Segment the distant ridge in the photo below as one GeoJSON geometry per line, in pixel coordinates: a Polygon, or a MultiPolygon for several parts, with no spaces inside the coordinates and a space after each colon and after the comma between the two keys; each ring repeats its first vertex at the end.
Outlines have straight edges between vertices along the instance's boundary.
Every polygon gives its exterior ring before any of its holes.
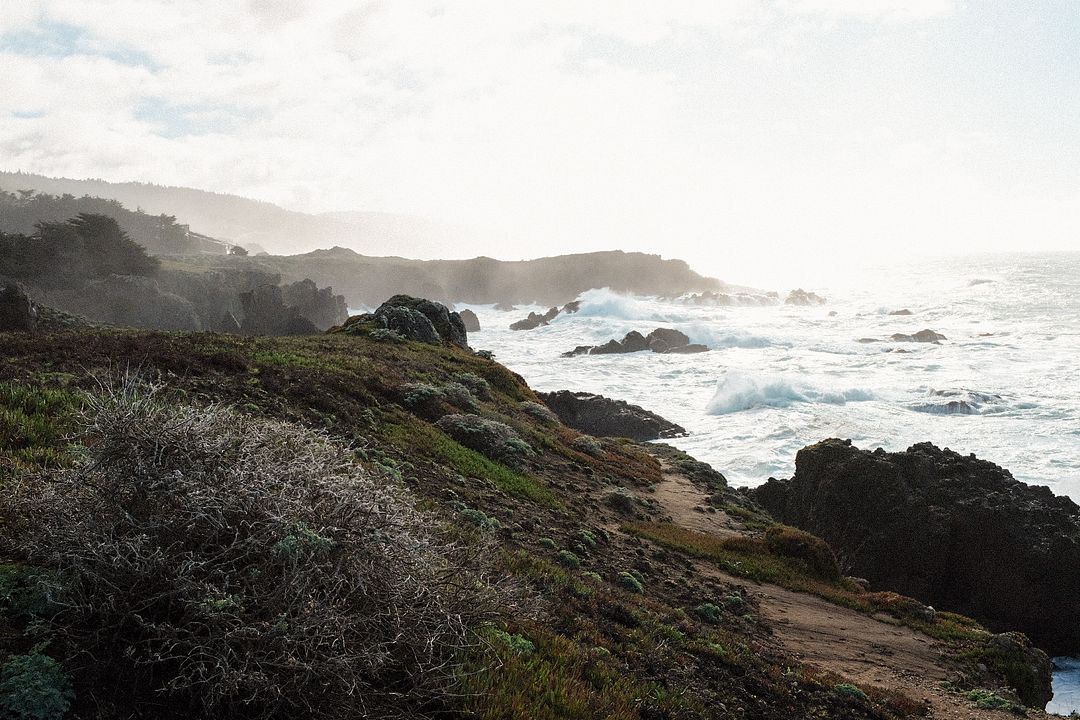
{"type": "Polygon", "coordinates": [[[233,195],[183,187],[134,182],[114,183],[99,179],[54,178],[30,173],[0,171],[0,189],[10,192],[27,189],[59,195],[69,193],[78,197],[85,195],[116,200],[132,210],[139,208],[150,215],[173,214],[198,232],[232,243],[256,246],[274,254],[292,254],[335,245],[345,245],[360,252],[377,255],[398,254],[411,257],[437,257],[467,235],[465,229],[422,218],[378,212],[348,212],[313,214],[291,211],[271,203],[233,195]]]}

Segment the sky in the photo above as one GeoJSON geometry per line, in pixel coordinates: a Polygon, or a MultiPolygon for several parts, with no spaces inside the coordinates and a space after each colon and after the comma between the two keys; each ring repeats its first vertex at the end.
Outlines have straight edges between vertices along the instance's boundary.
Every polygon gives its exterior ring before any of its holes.
{"type": "Polygon", "coordinates": [[[164,183],[238,194],[309,212],[364,210],[411,214],[475,228],[477,233],[446,248],[444,256],[528,257],[600,249],[640,250],[686,259],[698,270],[734,281],[754,282],[918,254],[1080,249],[1080,2],[1073,0],[458,0],[308,1],[300,0],[0,0],[0,168],[69,177],[164,183]]]}

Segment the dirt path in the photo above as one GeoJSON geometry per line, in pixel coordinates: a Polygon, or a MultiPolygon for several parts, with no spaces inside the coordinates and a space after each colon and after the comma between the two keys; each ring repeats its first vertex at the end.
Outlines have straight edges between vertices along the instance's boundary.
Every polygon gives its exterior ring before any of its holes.
{"type": "MultiPolygon", "coordinates": [[[[906,627],[830,603],[816,596],[791,591],[775,585],[756,583],[724,573],[711,563],[694,562],[698,572],[739,587],[758,600],[760,611],[785,649],[806,663],[847,678],[858,686],[872,685],[896,691],[916,700],[928,702],[931,708],[929,717],[942,720],[965,719],[1005,720],[1015,716],[1007,712],[975,709],[965,698],[941,688],[940,683],[950,677],[949,664],[940,644],[931,638],[906,627]]],[[[725,535],[740,534],[738,521],[723,513],[702,513],[699,509],[706,494],[689,479],[665,466],[663,481],[657,485],[655,498],[676,523],[694,530],[725,535]]],[[[1028,718],[1058,717],[1030,710],[1028,718]]]]}
{"type": "Polygon", "coordinates": [[[661,461],[662,471],[662,481],[653,487],[654,498],[672,517],[673,521],[682,526],[696,531],[721,535],[740,535],[741,524],[725,512],[709,507],[707,501],[709,494],[684,475],[674,470],[668,463],[661,461]]]}

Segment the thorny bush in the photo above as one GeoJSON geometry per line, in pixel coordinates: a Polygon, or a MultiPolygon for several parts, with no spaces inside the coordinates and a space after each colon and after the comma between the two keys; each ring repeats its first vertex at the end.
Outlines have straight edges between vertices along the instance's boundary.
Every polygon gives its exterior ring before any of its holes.
{"type": "Polygon", "coordinates": [[[470,632],[511,602],[505,590],[487,580],[479,569],[478,552],[442,541],[404,488],[355,464],[352,452],[323,435],[293,424],[250,418],[222,406],[196,407],[170,402],[158,392],[129,379],[89,399],[84,421],[85,458],[73,469],[23,477],[10,484],[0,515],[0,551],[31,565],[59,570],[49,591],[57,613],[50,623],[71,656],[97,688],[112,682],[119,696],[154,698],[191,716],[322,718],[418,716],[448,685],[474,635],[470,632]],[[108,658],[109,666],[93,678],[94,658],[108,658]]]}

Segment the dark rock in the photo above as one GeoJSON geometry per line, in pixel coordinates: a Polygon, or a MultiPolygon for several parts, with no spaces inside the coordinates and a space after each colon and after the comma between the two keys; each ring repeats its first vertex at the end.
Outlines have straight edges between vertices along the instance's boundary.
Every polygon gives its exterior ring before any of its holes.
{"type": "Polygon", "coordinates": [[[795,476],[788,480],[770,480],[750,493],[777,519],[823,537],[850,563],[850,571],[869,580],[874,586],[898,591],[940,608],[976,617],[997,631],[1020,630],[1053,656],[1080,652],[1080,625],[1074,621],[1080,613],[1080,507],[1067,497],[1054,495],[1047,487],[1024,485],[998,465],[921,442],[904,452],[864,451],[834,438],[807,447],[797,454],[795,476]]]}
{"type": "Polygon", "coordinates": [[[589,354],[597,355],[602,354],[619,354],[627,352],[619,341],[613,339],[602,345],[593,347],[589,350],[589,354]]]}
{"type": "Polygon", "coordinates": [[[404,308],[418,312],[428,319],[440,339],[468,350],[467,333],[461,317],[459,313],[448,310],[446,306],[430,300],[404,295],[395,295],[382,304],[375,312],[376,317],[380,315],[380,311],[386,312],[390,308],[404,308]]]}
{"type": "Polygon", "coordinates": [[[901,309],[897,310],[887,313],[891,316],[909,316],[913,314],[909,309],[901,309]]]}
{"type": "Polygon", "coordinates": [[[34,332],[37,325],[37,309],[24,288],[14,280],[0,280],[0,332],[34,332]]]}
{"type": "Polygon", "coordinates": [[[560,355],[562,357],[574,357],[580,355],[584,355],[589,354],[593,347],[594,346],[578,346],[570,351],[565,352],[560,355]]]}
{"type": "Polygon", "coordinates": [[[689,344],[670,348],[662,352],[666,354],[690,354],[704,352],[706,352],[710,349],[706,346],[701,344],[689,344]]]}
{"type": "Polygon", "coordinates": [[[646,339],[649,348],[656,352],[665,352],[673,348],[689,345],[690,338],[682,332],[668,328],[658,328],[649,333],[646,339]]]}
{"type": "Polygon", "coordinates": [[[659,328],[650,332],[648,336],[642,336],[638,331],[631,331],[621,341],[611,340],[599,346],[579,346],[573,350],[562,354],[562,357],[572,357],[584,354],[596,355],[629,353],[650,350],[657,353],[693,353],[707,351],[708,347],[698,344],[693,345],[689,344],[689,337],[677,330],[666,328],[659,328]]]}
{"type": "Polygon", "coordinates": [[[566,304],[562,309],[562,313],[568,314],[572,314],[578,312],[580,308],[581,302],[580,300],[576,300],[566,304]]]}
{"type": "Polygon", "coordinates": [[[330,332],[359,335],[368,333],[374,329],[392,330],[408,340],[433,344],[445,341],[469,350],[467,335],[460,313],[450,311],[442,304],[405,295],[395,295],[377,308],[374,312],[351,317],[340,327],[331,328],[330,332]]]}
{"type": "Polygon", "coordinates": [[[649,349],[649,344],[645,337],[636,331],[631,331],[621,340],[622,352],[637,352],[649,349]]]}
{"type": "Polygon", "coordinates": [[[673,438],[686,435],[685,429],[639,406],[593,394],[563,390],[549,393],[538,393],[538,397],[568,426],[582,432],[597,436],[627,437],[639,441],[673,438]]]}
{"type": "Polygon", "coordinates": [[[808,292],[800,288],[791,291],[785,300],[785,304],[790,305],[803,306],[822,305],[826,303],[826,299],[812,292],[808,292]]]}
{"type": "Polygon", "coordinates": [[[479,332],[481,328],[478,318],[475,313],[475,312],[469,309],[465,309],[459,312],[466,332],[479,332]]]}
{"type": "Polygon", "coordinates": [[[516,322],[510,325],[510,330],[531,330],[541,326],[546,326],[560,313],[559,308],[553,307],[541,315],[531,311],[527,318],[516,322]]]}
{"type": "Polygon", "coordinates": [[[940,344],[940,341],[947,339],[945,336],[929,329],[924,329],[910,335],[906,334],[898,333],[893,334],[890,339],[895,342],[914,342],[940,344]]]}

